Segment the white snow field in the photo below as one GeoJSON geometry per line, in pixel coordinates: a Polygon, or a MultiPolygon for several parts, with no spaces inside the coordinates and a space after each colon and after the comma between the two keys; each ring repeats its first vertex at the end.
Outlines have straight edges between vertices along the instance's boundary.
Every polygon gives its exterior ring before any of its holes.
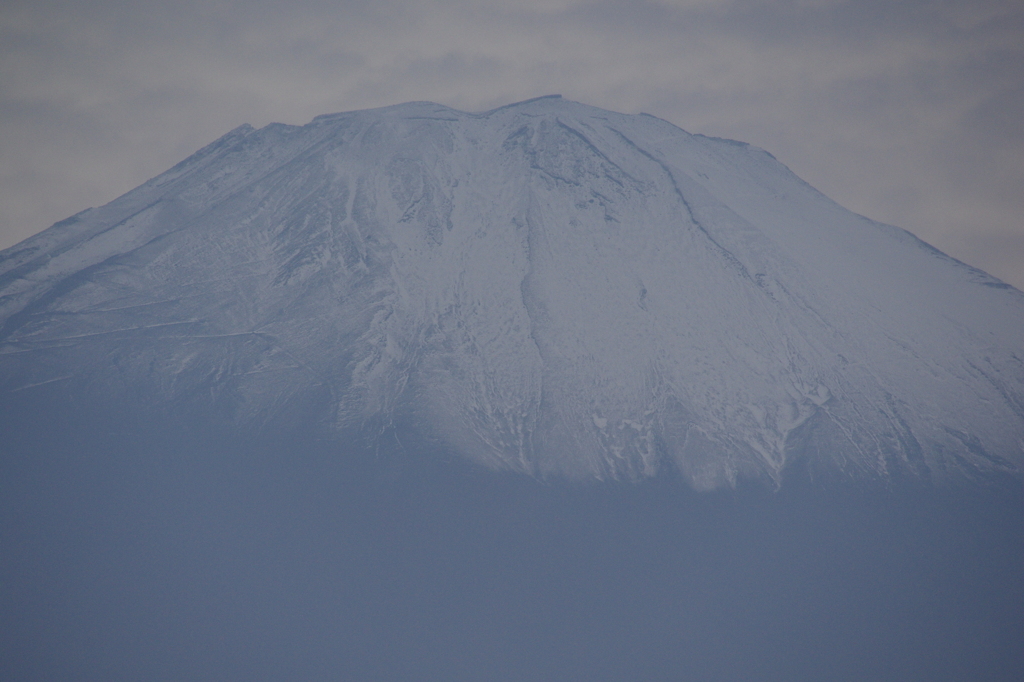
{"type": "Polygon", "coordinates": [[[937,251],[910,234],[846,211],[802,181],[767,152],[743,143],[694,135],[649,115],[620,115],[552,96],[473,115],[425,102],[318,117],[306,126],[239,127],[157,178],[101,208],[87,210],[0,254],[0,390],[28,395],[44,386],[119,392],[155,403],[187,402],[227,411],[240,428],[257,429],[300,410],[317,412],[320,425],[336,433],[414,431],[486,466],[544,477],[639,479],[674,466],[699,490],[752,478],[778,484],[789,466],[850,477],[945,479],[1020,472],[1024,461],[1024,293],[937,251]]]}

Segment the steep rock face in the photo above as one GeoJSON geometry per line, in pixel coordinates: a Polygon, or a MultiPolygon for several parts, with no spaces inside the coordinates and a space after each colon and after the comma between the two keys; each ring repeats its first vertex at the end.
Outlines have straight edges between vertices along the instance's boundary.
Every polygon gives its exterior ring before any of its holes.
{"type": "Polygon", "coordinates": [[[856,476],[937,478],[993,472],[1019,473],[1024,462],[1024,294],[935,250],[906,232],[850,213],[821,195],[762,150],[737,142],[691,135],[655,117],[622,115],[552,97],[472,115],[425,102],[319,117],[306,126],[240,127],[165,173],[103,207],[83,212],[0,254],[0,389],[11,399],[60,386],[62,396],[107,392],[157,403],[220,411],[242,429],[257,429],[310,412],[327,432],[389,436],[394,429],[417,432],[487,466],[543,475],[635,479],[674,465],[698,488],[713,488],[747,476],[777,482],[796,461],[817,472],[856,476]]]}

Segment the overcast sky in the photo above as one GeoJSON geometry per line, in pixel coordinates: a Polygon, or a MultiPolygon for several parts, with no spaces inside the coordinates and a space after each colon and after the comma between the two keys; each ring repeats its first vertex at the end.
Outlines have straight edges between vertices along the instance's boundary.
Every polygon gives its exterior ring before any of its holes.
{"type": "Polygon", "coordinates": [[[552,93],[619,112],[650,112],[692,132],[743,140],[765,148],[824,193],[860,214],[909,229],[931,244],[1024,290],[1024,3],[1008,0],[929,1],[835,0],[514,0],[499,2],[396,0],[314,2],[93,0],[0,0],[0,248],[4,248],[72,214],[111,201],[239,124],[306,123],[315,115],[426,99],[471,112],[552,93]]]}

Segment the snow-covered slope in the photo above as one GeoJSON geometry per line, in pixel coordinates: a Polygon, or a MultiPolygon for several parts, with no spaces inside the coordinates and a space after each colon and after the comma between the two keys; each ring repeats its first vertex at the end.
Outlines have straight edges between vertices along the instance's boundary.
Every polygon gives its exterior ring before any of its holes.
{"type": "Polygon", "coordinates": [[[848,476],[941,476],[1019,471],[1024,463],[1024,294],[931,248],[905,231],[856,216],[818,193],[764,151],[741,143],[690,134],[652,116],[626,116],[549,96],[474,115],[425,102],[321,117],[303,126],[240,127],[177,166],[102,208],[88,210],[0,254],[0,391],[27,392],[62,383],[68,392],[112,391],[155,402],[225,410],[240,428],[253,429],[313,409],[323,427],[336,433],[415,431],[487,466],[568,477],[637,478],[674,465],[700,489],[751,477],[777,481],[794,461],[848,476]]]}

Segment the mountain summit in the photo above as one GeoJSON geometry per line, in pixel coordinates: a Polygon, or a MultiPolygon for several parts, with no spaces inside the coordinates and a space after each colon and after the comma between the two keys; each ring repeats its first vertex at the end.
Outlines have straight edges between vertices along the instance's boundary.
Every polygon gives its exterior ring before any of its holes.
{"type": "Polygon", "coordinates": [[[306,126],[239,127],[173,168],[102,208],[86,210],[0,254],[0,392],[15,401],[43,392],[77,400],[103,395],[219,415],[241,430],[271,429],[301,417],[338,438],[420,436],[489,467],[559,478],[638,479],[675,466],[696,488],[709,489],[752,477],[777,484],[794,465],[825,476],[942,478],[1020,472],[1024,462],[1024,293],[943,254],[906,232],[848,212],[806,184],[767,152],[743,143],[694,135],[652,116],[614,113],[554,97],[531,100],[475,115],[424,102],[318,117],[306,126]]]}

